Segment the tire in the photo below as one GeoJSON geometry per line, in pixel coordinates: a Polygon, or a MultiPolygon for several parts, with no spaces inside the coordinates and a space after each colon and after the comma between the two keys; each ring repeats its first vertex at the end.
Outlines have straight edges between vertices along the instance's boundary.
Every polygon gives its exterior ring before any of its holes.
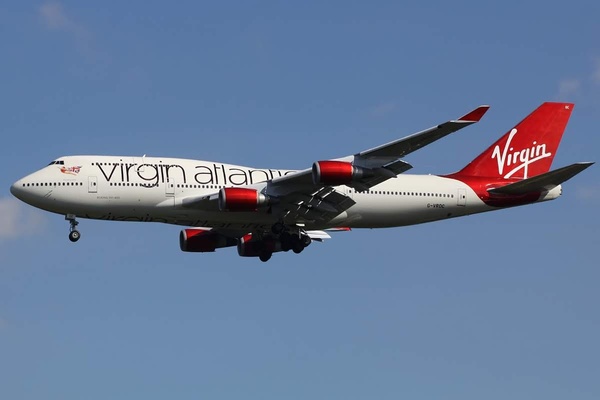
{"type": "Polygon", "coordinates": [[[69,233],[69,240],[72,242],[76,242],[80,239],[80,235],[81,236],[79,232],[80,231],[74,230],[69,233]]]}
{"type": "Polygon", "coordinates": [[[312,239],[307,235],[303,235],[301,241],[304,247],[308,247],[312,242],[312,239]]]}
{"type": "Polygon", "coordinates": [[[263,252],[259,255],[259,259],[263,262],[265,262],[269,261],[272,256],[272,253],[270,252],[263,252]]]}
{"type": "Polygon", "coordinates": [[[289,233],[284,232],[281,236],[280,238],[281,248],[282,251],[287,252],[292,249],[292,239],[289,233]]]}
{"type": "Polygon", "coordinates": [[[293,252],[297,254],[301,253],[304,249],[304,246],[302,242],[298,240],[297,240],[293,242],[292,248],[293,252]]]}

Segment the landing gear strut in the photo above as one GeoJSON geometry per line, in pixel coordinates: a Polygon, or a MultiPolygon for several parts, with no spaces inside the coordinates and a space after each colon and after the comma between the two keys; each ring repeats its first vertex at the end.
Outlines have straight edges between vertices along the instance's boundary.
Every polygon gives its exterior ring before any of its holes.
{"type": "Polygon", "coordinates": [[[310,237],[301,231],[299,231],[296,233],[291,233],[283,229],[279,222],[278,224],[273,225],[272,230],[273,233],[279,232],[279,238],[281,246],[281,250],[285,252],[291,250],[297,254],[301,253],[312,241],[310,237]]]}
{"type": "Polygon", "coordinates": [[[70,224],[70,228],[69,239],[71,242],[75,242],[79,240],[81,235],[80,234],[80,233],[76,228],[79,223],[78,222],[75,215],[73,214],[68,214],[65,216],[65,220],[69,221],[70,224]]]}
{"type": "Polygon", "coordinates": [[[272,233],[278,235],[283,233],[285,229],[285,225],[281,222],[276,222],[271,228],[272,233]]]}
{"type": "Polygon", "coordinates": [[[309,236],[305,234],[300,234],[302,235],[296,236],[297,235],[292,236],[292,243],[291,243],[293,252],[297,254],[301,253],[303,250],[311,244],[312,240],[309,236]]]}

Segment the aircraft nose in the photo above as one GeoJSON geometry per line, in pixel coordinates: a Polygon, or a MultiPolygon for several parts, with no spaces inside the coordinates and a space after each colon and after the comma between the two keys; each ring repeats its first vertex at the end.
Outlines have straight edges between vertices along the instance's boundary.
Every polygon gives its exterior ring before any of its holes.
{"type": "Polygon", "coordinates": [[[19,199],[22,199],[23,191],[23,184],[22,180],[17,181],[11,185],[10,190],[10,191],[13,195],[19,199]]]}

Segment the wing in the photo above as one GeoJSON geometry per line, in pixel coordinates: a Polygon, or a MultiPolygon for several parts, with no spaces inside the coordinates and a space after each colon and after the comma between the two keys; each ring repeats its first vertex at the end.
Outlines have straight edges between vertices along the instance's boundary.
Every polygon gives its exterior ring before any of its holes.
{"type": "Polygon", "coordinates": [[[433,142],[449,134],[479,121],[490,106],[481,106],[455,120],[451,120],[420,132],[356,154],[336,159],[316,162],[310,168],[247,187],[224,188],[219,192],[207,196],[186,198],[182,200],[182,206],[214,211],[227,209],[224,199],[236,194],[249,201],[250,209],[258,209],[260,205],[268,205],[267,212],[274,214],[279,219],[290,224],[301,224],[309,222],[324,223],[344,212],[356,203],[345,192],[344,185],[359,191],[364,191],[412,168],[412,166],[400,158],[433,142]]]}
{"type": "Polygon", "coordinates": [[[398,140],[342,158],[314,163],[312,168],[274,179],[267,183],[265,194],[277,200],[278,206],[286,219],[328,220],[348,209],[355,203],[351,198],[335,189],[336,186],[345,185],[360,191],[364,191],[412,168],[412,166],[400,158],[454,132],[479,121],[490,107],[486,105],[482,105],[461,117],[438,125],[398,140]]]}
{"type": "Polygon", "coordinates": [[[451,120],[430,128],[395,141],[358,153],[354,156],[361,159],[384,158],[391,158],[396,159],[401,158],[427,145],[463,128],[479,121],[490,107],[487,105],[482,105],[461,117],[456,120],[451,120]]]}

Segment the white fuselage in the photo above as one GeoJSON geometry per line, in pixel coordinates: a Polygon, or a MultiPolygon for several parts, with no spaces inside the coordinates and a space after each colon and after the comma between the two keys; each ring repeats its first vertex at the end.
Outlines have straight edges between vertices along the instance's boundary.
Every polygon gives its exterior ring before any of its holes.
{"type": "MultiPolygon", "coordinates": [[[[267,211],[243,212],[206,211],[184,206],[185,199],[215,194],[222,187],[251,186],[259,190],[265,186],[265,181],[294,172],[285,170],[260,169],[203,161],[171,158],[96,156],[69,156],[60,158],[52,164],[16,182],[11,189],[16,196],[35,207],[63,215],[72,214],[82,218],[123,221],[158,222],[188,226],[245,229],[267,228],[277,221],[267,211]]],[[[468,185],[458,180],[432,175],[412,175],[402,174],[361,193],[346,186],[337,186],[336,190],[352,198],[357,203],[330,221],[327,226],[306,224],[306,228],[319,229],[338,227],[365,228],[377,228],[409,225],[467,215],[497,209],[486,205],[468,185]]],[[[540,200],[547,200],[559,197],[559,188],[544,195],[540,200]]]]}

